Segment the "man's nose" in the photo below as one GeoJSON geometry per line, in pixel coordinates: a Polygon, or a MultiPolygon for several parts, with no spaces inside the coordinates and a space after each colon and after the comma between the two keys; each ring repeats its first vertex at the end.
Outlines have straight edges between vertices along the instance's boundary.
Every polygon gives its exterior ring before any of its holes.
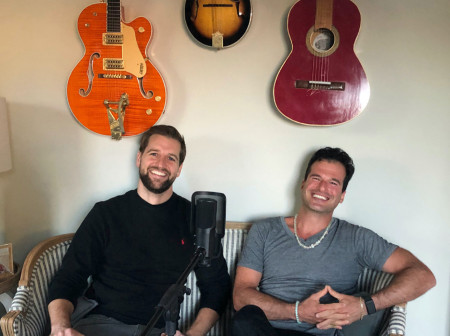
{"type": "Polygon", "coordinates": [[[319,190],[323,191],[324,190],[326,189],[326,182],[322,180],[321,182],[320,180],[319,186],[319,190]]]}

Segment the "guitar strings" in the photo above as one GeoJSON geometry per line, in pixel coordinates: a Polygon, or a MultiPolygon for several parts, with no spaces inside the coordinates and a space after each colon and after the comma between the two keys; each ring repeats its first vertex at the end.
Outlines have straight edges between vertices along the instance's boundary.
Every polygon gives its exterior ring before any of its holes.
{"type": "MultiPolygon", "coordinates": [[[[328,56],[323,56],[320,52],[313,49],[312,75],[311,76],[313,82],[329,82],[329,67],[330,65],[328,56]]],[[[311,89],[316,90],[320,90],[322,85],[318,83],[314,83],[311,85],[311,89]]]]}

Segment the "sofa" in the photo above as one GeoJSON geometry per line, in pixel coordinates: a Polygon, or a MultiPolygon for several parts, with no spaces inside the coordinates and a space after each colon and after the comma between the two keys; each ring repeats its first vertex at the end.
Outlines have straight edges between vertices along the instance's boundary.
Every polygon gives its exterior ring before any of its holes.
{"type": "MultiPolygon", "coordinates": [[[[47,308],[48,285],[61,263],[63,257],[71,242],[74,233],[70,233],[49,238],[35,246],[28,255],[24,263],[17,290],[8,313],[1,318],[0,325],[4,336],[36,336],[49,335],[49,318],[47,308]]],[[[251,224],[240,222],[227,222],[223,244],[223,251],[232,280],[234,279],[237,262],[246,237],[251,224]]],[[[393,307],[382,312],[370,334],[382,336],[405,335],[406,317],[405,305],[393,307]]],[[[183,331],[193,322],[199,299],[199,292],[195,284],[197,280],[193,272],[189,276],[185,287],[191,288],[191,294],[186,296],[181,305],[179,327],[183,331]]],[[[359,291],[374,293],[387,285],[392,280],[393,276],[387,273],[366,269],[360,276],[358,282],[359,291]]],[[[209,333],[208,336],[224,336],[229,335],[230,322],[234,312],[231,302],[229,302],[226,311],[209,333]]],[[[369,333],[361,334],[361,329],[345,331],[345,335],[369,335],[369,333]]],[[[363,324],[360,328],[366,328],[363,324]]]]}

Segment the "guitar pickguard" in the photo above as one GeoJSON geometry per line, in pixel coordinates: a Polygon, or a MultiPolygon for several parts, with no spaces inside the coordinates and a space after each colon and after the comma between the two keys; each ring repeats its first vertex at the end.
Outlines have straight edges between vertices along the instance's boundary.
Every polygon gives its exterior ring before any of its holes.
{"type": "Polygon", "coordinates": [[[139,49],[136,38],[135,32],[133,28],[121,23],[122,33],[107,33],[103,34],[103,44],[107,47],[121,47],[122,51],[122,58],[103,58],[103,70],[108,71],[115,71],[115,70],[128,72],[134,75],[138,78],[140,78],[144,76],[146,72],[146,66],[145,61],[139,49]]]}
{"type": "Polygon", "coordinates": [[[127,24],[122,23],[121,25],[124,38],[124,43],[122,47],[122,57],[124,61],[124,70],[135,75],[138,79],[145,75],[147,70],[146,67],[145,60],[140,51],[137,42],[135,32],[133,28],[126,25],[127,24]]]}

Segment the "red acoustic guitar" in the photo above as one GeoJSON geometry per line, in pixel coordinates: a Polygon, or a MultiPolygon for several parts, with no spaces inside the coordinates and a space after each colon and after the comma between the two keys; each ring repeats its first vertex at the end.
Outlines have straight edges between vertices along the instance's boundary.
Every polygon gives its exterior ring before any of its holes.
{"type": "Polygon", "coordinates": [[[334,125],[346,122],[359,115],[368,103],[370,92],[369,84],[364,71],[354,52],[353,47],[360,28],[360,14],[355,4],[348,0],[299,0],[291,9],[288,16],[288,31],[292,46],[291,52],[279,71],[275,81],[273,90],[276,107],[284,116],[298,123],[309,125],[334,125]]]}
{"type": "Polygon", "coordinates": [[[73,114],[80,123],[91,131],[105,135],[110,135],[114,139],[119,140],[123,136],[128,136],[140,134],[156,123],[164,111],[166,98],[166,90],[163,79],[158,71],[151,63],[146,55],[146,49],[151,36],[151,25],[147,19],[140,17],[129,23],[124,23],[122,20],[120,0],[108,0],[107,3],[100,3],[89,6],[83,10],[78,19],[78,30],[85,47],[85,53],[83,57],[71,73],[67,87],[68,101],[73,114]]]}

